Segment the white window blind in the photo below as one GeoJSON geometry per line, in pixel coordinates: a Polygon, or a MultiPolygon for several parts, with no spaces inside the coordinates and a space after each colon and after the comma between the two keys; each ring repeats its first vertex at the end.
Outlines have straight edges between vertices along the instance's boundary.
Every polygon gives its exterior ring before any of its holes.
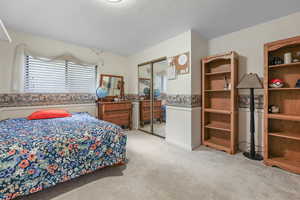
{"type": "Polygon", "coordinates": [[[25,56],[24,85],[24,92],[40,93],[38,92],[47,93],[94,93],[96,85],[96,66],[84,66],[80,65],[67,61],[52,61],[50,62],[42,58],[36,59],[30,56],[25,56]]]}

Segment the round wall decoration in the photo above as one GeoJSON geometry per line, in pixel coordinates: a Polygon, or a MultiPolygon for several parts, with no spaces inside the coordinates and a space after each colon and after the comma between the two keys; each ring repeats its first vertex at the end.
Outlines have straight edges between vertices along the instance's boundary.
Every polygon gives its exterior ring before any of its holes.
{"type": "Polygon", "coordinates": [[[188,52],[184,53],[183,53],[174,57],[174,64],[176,68],[177,74],[181,75],[183,74],[187,74],[189,73],[190,61],[190,53],[188,52]]]}
{"type": "Polygon", "coordinates": [[[186,65],[188,61],[188,59],[187,55],[183,54],[184,55],[180,55],[178,59],[179,66],[180,65],[186,65]]]}

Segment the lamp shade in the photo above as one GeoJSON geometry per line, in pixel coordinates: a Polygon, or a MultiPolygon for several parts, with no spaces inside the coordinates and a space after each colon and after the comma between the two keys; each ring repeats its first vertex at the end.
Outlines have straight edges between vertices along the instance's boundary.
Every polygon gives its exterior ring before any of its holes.
{"type": "Polygon", "coordinates": [[[6,41],[11,42],[11,39],[6,28],[5,28],[4,24],[1,20],[0,18],[0,41],[2,40],[6,41]]]}
{"type": "Polygon", "coordinates": [[[240,81],[237,87],[239,89],[262,89],[263,87],[262,83],[260,79],[256,73],[252,73],[248,74],[245,74],[240,81]]]}

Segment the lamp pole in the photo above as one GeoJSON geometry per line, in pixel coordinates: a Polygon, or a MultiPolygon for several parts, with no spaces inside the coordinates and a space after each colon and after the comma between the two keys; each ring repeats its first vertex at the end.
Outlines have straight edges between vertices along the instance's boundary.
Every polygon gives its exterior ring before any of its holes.
{"type": "Polygon", "coordinates": [[[252,87],[250,90],[250,106],[251,118],[250,125],[251,141],[251,148],[250,150],[251,158],[255,158],[255,118],[254,114],[255,110],[254,93],[254,89],[252,87]]]}
{"type": "Polygon", "coordinates": [[[258,154],[256,154],[255,147],[255,109],[254,92],[254,88],[250,88],[250,123],[250,131],[251,135],[250,136],[251,138],[250,153],[249,152],[245,152],[244,155],[245,156],[250,159],[255,160],[259,160],[257,161],[263,160],[263,157],[258,154]]]}

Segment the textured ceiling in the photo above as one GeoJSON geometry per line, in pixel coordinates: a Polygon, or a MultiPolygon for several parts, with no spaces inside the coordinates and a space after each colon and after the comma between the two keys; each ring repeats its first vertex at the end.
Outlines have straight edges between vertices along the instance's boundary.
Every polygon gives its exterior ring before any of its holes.
{"type": "Polygon", "coordinates": [[[124,55],[129,55],[190,29],[195,30],[208,39],[212,38],[245,28],[250,26],[288,15],[295,12],[300,11],[300,0],[186,0],[125,0],[120,4],[110,4],[103,0],[0,0],[0,17],[9,28],[15,30],[52,38],[90,47],[98,48],[110,51],[124,55]]]}

